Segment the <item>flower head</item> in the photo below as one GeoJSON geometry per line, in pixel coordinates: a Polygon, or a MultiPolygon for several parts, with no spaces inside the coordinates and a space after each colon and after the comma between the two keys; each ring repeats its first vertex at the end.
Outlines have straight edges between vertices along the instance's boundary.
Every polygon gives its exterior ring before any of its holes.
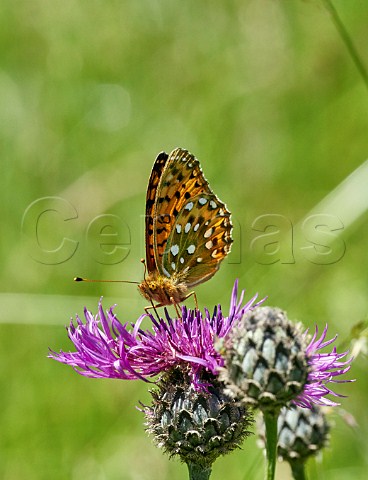
{"type": "MultiPolygon", "coordinates": [[[[312,456],[317,454],[328,445],[330,426],[322,407],[314,405],[310,408],[303,408],[292,404],[287,407],[283,407],[277,420],[278,440],[278,444],[277,449],[279,458],[292,464],[305,462],[312,456]]],[[[260,417],[257,421],[258,432],[260,439],[259,446],[265,448],[265,425],[260,417]]]]}
{"type": "Polygon", "coordinates": [[[299,325],[293,324],[282,310],[272,307],[260,307],[247,314],[239,325],[232,330],[226,345],[226,368],[221,371],[221,379],[226,382],[231,393],[245,402],[259,408],[263,411],[277,411],[302,392],[308,376],[308,365],[305,357],[304,338],[299,325]]]}
{"type": "Polygon", "coordinates": [[[316,454],[324,448],[328,443],[330,426],[321,407],[314,405],[309,408],[302,408],[292,404],[289,408],[283,408],[278,419],[278,453],[281,458],[290,462],[304,462],[311,456],[316,454]]]}
{"type": "Polygon", "coordinates": [[[261,307],[247,313],[237,327],[232,330],[227,341],[225,368],[221,373],[221,377],[228,385],[229,390],[238,397],[264,411],[275,410],[287,405],[291,402],[298,406],[310,408],[314,405],[334,406],[339,404],[327,398],[326,394],[341,397],[331,389],[330,384],[350,381],[336,378],[349,371],[351,360],[341,361],[349,352],[337,353],[336,347],[329,353],[319,353],[319,351],[334,342],[337,336],[326,342],[327,326],[318,340],[318,328],[308,344],[308,330],[304,334],[300,324],[293,324],[287,317],[286,313],[276,307],[261,307]]]}
{"type": "Polygon", "coordinates": [[[196,390],[185,374],[176,369],[163,377],[155,390],[151,391],[153,401],[151,406],[143,406],[146,419],[147,430],[154,438],[155,443],[171,456],[177,456],[184,462],[209,468],[218,456],[226,454],[239,447],[246,436],[250,435],[249,428],[253,423],[252,413],[243,405],[239,405],[236,401],[225,393],[223,384],[213,377],[207,391],[196,390]]]}
{"type": "MultiPolygon", "coordinates": [[[[317,353],[321,350],[336,341],[337,335],[331,339],[326,341],[325,340],[327,334],[328,326],[326,325],[322,333],[321,337],[317,340],[318,328],[316,327],[315,332],[306,349],[306,355],[310,371],[302,393],[292,402],[299,406],[309,408],[313,405],[328,406],[335,406],[340,405],[325,396],[329,394],[335,397],[345,397],[342,395],[338,394],[331,389],[331,384],[351,382],[355,380],[344,380],[336,378],[350,371],[351,365],[352,357],[344,361],[340,360],[348,355],[348,351],[338,354],[335,346],[330,353],[317,353]]],[[[308,333],[308,329],[305,333],[306,340],[308,333]]]]}
{"type": "Polygon", "coordinates": [[[257,295],[243,305],[244,290],[238,299],[238,283],[236,280],[231,296],[229,316],[224,316],[220,305],[215,306],[212,316],[207,309],[203,312],[182,307],[182,318],[171,318],[165,309],[165,318],[156,319],[150,314],[141,315],[135,324],[122,324],[115,315],[112,306],[105,314],[100,301],[98,313],[95,317],[85,309],[85,323],[77,316],[75,326],[72,320],[67,331],[76,348],[77,352],[51,352],[50,357],[56,360],[74,367],[81,375],[99,378],[117,378],[130,380],[139,378],[145,380],[177,367],[187,372],[196,389],[206,389],[206,384],[201,381],[201,372],[206,371],[216,375],[224,363],[224,359],[215,348],[216,341],[227,336],[232,328],[239,323],[247,311],[251,310],[260,303],[254,305],[257,295]],[[142,330],[141,325],[146,316],[152,321],[152,329],[142,330]]]}

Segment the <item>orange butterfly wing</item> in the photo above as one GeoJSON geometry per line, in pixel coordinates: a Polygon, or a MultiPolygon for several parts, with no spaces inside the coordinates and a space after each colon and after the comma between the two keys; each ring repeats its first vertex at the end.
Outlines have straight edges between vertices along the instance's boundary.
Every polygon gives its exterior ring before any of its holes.
{"type": "Polygon", "coordinates": [[[161,274],[164,273],[161,267],[162,263],[162,258],[165,251],[167,242],[176,220],[176,218],[184,206],[188,199],[193,197],[200,193],[210,192],[207,181],[204,177],[198,160],[186,150],[178,148],[170,153],[158,184],[153,219],[154,245],[154,252],[156,265],[161,274]]]}
{"type": "Polygon", "coordinates": [[[165,274],[183,274],[185,283],[189,289],[190,288],[208,280],[218,271],[221,262],[230,251],[232,240],[231,236],[232,226],[230,214],[225,205],[213,194],[202,193],[188,200],[178,216],[171,234],[167,243],[168,247],[164,253],[162,265],[165,274]]]}
{"type": "Polygon", "coordinates": [[[157,189],[158,185],[169,156],[164,152],[158,153],[158,155],[153,166],[149,180],[148,185],[146,199],[145,226],[145,232],[146,262],[148,271],[153,271],[157,269],[154,251],[154,223],[157,189]]]}
{"type": "Polygon", "coordinates": [[[208,183],[203,174],[198,160],[186,150],[178,148],[170,153],[161,172],[157,187],[153,211],[153,250],[155,261],[155,266],[160,274],[170,277],[174,272],[183,274],[188,287],[207,281],[218,270],[220,262],[230,250],[232,225],[230,219],[230,214],[224,205],[211,190],[208,183]],[[191,227],[188,231],[188,223],[191,227]]]}

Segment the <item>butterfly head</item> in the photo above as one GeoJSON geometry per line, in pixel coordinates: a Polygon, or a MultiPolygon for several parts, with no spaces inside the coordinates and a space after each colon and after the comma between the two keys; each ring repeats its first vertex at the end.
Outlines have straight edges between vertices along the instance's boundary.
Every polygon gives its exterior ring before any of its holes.
{"type": "Polygon", "coordinates": [[[138,286],[140,293],[149,301],[157,302],[161,306],[170,305],[174,303],[178,304],[181,303],[186,296],[188,290],[186,284],[179,279],[181,278],[176,276],[168,277],[161,275],[156,272],[150,272],[138,286]]]}

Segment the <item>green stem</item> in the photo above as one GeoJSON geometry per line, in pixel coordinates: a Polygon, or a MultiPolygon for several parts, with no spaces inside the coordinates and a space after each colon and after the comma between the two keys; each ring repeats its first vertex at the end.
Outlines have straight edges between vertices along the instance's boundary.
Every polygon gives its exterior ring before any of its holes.
{"type": "Polygon", "coordinates": [[[368,89],[368,74],[366,69],[360,57],[358,52],[353,43],[348,32],[347,31],[336,10],[331,1],[332,0],[321,0],[327,10],[330,14],[333,22],[348,51],[365,84],[368,89]]]}
{"type": "Polygon", "coordinates": [[[189,474],[189,480],[208,480],[210,477],[212,469],[211,466],[206,467],[201,465],[189,462],[187,463],[189,474]]]}
{"type": "Polygon", "coordinates": [[[277,442],[278,438],[277,429],[277,422],[279,414],[279,409],[275,412],[271,412],[265,411],[263,413],[265,425],[266,433],[266,443],[267,463],[266,480],[274,480],[277,456],[277,442]]]}
{"type": "Polygon", "coordinates": [[[302,461],[296,461],[298,460],[290,462],[290,465],[292,472],[294,480],[307,480],[307,478],[305,472],[305,463],[302,461]]]}

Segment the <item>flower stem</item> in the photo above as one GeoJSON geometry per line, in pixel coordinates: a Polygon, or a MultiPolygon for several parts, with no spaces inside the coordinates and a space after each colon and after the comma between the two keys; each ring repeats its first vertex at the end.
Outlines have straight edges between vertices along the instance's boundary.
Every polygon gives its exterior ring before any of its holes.
{"type": "Polygon", "coordinates": [[[277,454],[277,441],[278,437],[277,432],[277,421],[279,414],[279,409],[275,412],[263,411],[266,433],[266,443],[267,463],[266,480],[274,480],[276,464],[277,454]]]}
{"type": "Polygon", "coordinates": [[[290,462],[290,465],[292,472],[294,480],[306,480],[307,478],[305,472],[305,463],[302,461],[292,461],[294,462],[290,462]]]}
{"type": "Polygon", "coordinates": [[[212,469],[211,466],[206,467],[195,463],[188,462],[187,464],[189,473],[189,480],[208,480],[210,477],[212,469]]]}
{"type": "Polygon", "coordinates": [[[349,34],[346,29],[337,12],[337,11],[331,1],[332,0],[321,0],[327,10],[330,14],[333,22],[352,59],[362,78],[362,79],[368,89],[368,74],[366,69],[356,48],[353,43],[349,34]]]}

